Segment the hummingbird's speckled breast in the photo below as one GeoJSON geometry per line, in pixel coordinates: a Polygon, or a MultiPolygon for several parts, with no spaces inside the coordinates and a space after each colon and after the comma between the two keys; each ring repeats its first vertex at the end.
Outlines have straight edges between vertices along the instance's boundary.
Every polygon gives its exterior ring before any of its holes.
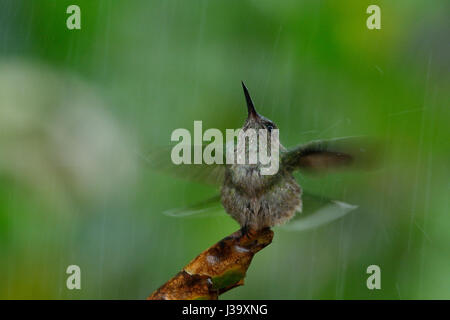
{"type": "Polygon", "coordinates": [[[274,175],[260,175],[259,165],[236,165],[238,164],[227,167],[225,175],[225,180],[221,190],[221,201],[227,213],[231,215],[242,227],[248,227],[255,230],[259,230],[266,227],[271,227],[285,223],[293,217],[296,211],[301,211],[301,189],[291,173],[283,170],[274,175]]]}

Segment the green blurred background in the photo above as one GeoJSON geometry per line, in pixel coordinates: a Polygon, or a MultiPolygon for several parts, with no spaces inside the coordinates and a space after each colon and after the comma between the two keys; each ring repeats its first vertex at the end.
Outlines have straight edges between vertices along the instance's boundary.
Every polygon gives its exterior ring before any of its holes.
{"type": "Polygon", "coordinates": [[[332,174],[319,178],[298,175],[298,180],[306,190],[360,205],[356,211],[333,223],[305,232],[289,232],[276,228],[274,242],[254,258],[244,285],[221,296],[225,299],[450,299],[449,128],[450,56],[448,15],[450,3],[444,0],[350,1],[195,1],[102,1],[0,0],[0,299],[144,299],[204,249],[239,228],[226,214],[203,218],[179,219],[163,216],[162,211],[196,202],[216,194],[217,189],[151,170],[141,156],[154,146],[169,144],[171,132],[177,128],[193,128],[193,120],[203,120],[203,128],[239,128],[247,116],[240,81],[245,80],[260,112],[278,124],[283,145],[290,146],[313,139],[365,134],[383,139],[387,152],[380,171],[332,174]],[[66,7],[72,3],[81,7],[81,30],[66,29],[66,7]],[[66,289],[66,267],[72,264],[81,266],[81,290],[66,289]],[[381,267],[381,290],[366,289],[366,268],[373,263],[381,267]],[[371,4],[380,5],[382,30],[368,30],[366,8],[371,4]]]}

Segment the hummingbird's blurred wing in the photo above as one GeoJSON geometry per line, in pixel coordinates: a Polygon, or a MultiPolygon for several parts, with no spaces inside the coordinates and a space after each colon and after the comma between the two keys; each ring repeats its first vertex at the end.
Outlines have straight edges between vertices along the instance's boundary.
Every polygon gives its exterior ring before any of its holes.
{"type": "Polygon", "coordinates": [[[379,146],[376,142],[365,137],[345,137],[333,139],[313,141],[293,148],[282,154],[281,159],[282,165],[290,171],[298,170],[313,172],[321,172],[343,168],[358,168],[367,168],[372,167],[377,161],[378,156],[380,155],[379,146]]]}
{"type": "MultiPolygon", "coordinates": [[[[225,174],[225,165],[215,163],[209,164],[205,164],[203,160],[201,164],[194,164],[193,162],[190,164],[174,164],[171,157],[173,148],[175,146],[151,147],[152,151],[146,154],[140,154],[140,155],[150,167],[158,171],[162,171],[179,178],[214,185],[221,185],[223,182],[225,174]]],[[[220,162],[225,163],[226,154],[225,149],[225,145],[214,155],[223,160],[220,162]]],[[[195,146],[185,146],[190,149],[191,160],[194,159],[194,151],[195,146]]],[[[207,145],[200,145],[198,150],[201,150],[202,156],[207,145]]]]}
{"type": "Polygon", "coordinates": [[[204,201],[197,203],[193,205],[180,208],[172,209],[164,211],[163,214],[169,216],[178,218],[197,217],[199,218],[204,217],[209,217],[217,215],[223,215],[225,212],[221,205],[220,198],[220,194],[210,198],[204,201]]]}
{"type": "MultiPolygon", "coordinates": [[[[311,194],[303,191],[302,199],[303,205],[303,209],[302,213],[297,213],[295,217],[285,225],[279,227],[280,229],[290,231],[303,231],[317,227],[326,224],[342,217],[358,207],[341,201],[333,200],[325,197],[311,194]]],[[[216,195],[204,201],[189,206],[167,210],[162,213],[165,215],[177,218],[204,218],[224,215],[225,213],[220,201],[220,195],[216,195]]]]}
{"type": "Polygon", "coordinates": [[[303,231],[315,228],[341,218],[358,207],[358,206],[316,195],[304,192],[302,196],[303,209],[301,213],[296,213],[296,216],[286,224],[278,228],[289,231],[303,231]]]}

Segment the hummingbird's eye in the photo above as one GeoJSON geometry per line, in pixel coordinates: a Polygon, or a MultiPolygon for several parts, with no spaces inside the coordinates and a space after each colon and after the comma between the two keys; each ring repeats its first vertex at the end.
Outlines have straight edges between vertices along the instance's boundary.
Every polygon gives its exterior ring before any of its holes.
{"type": "Polygon", "coordinates": [[[274,125],[270,123],[266,124],[266,126],[270,133],[272,130],[273,128],[274,130],[274,125]]]}

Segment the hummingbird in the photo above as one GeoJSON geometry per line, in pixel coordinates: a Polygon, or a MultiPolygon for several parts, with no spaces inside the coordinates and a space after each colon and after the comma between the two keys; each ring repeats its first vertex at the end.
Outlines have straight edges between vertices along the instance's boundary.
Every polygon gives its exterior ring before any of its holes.
{"type": "MultiPolygon", "coordinates": [[[[175,166],[175,169],[182,169],[181,174],[184,178],[220,185],[220,194],[201,203],[185,208],[166,211],[167,215],[180,217],[201,213],[219,201],[227,213],[238,222],[244,234],[250,232],[285,224],[297,214],[302,213],[304,197],[310,202],[316,202],[313,207],[317,208],[317,202],[332,202],[339,205],[340,209],[349,211],[357,207],[343,203],[306,193],[305,194],[293,175],[295,171],[323,172],[346,167],[355,167],[359,164],[370,163],[373,158],[367,141],[359,137],[346,137],[337,139],[317,140],[288,149],[279,143],[279,169],[274,175],[262,175],[260,170],[262,165],[259,161],[254,164],[222,164],[186,166],[175,166]]],[[[245,98],[247,110],[247,117],[241,129],[245,131],[253,128],[258,135],[259,129],[266,129],[269,133],[278,128],[275,123],[257,112],[249,91],[243,82],[241,82],[245,98]]],[[[308,224],[314,225],[317,223],[308,221],[308,224]]],[[[155,165],[154,159],[148,162],[155,165]]],[[[235,144],[233,152],[237,152],[235,144]]],[[[333,220],[325,217],[325,220],[333,220]]]]}
{"type": "MultiPolygon", "coordinates": [[[[297,211],[301,213],[302,207],[301,196],[302,190],[292,174],[292,167],[284,165],[282,160],[279,170],[273,175],[261,175],[261,164],[258,160],[257,164],[235,164],[227,165],[225,169],[225,178],[221,188],[221,202],[227,213],[239,223],[243,230],[258,230],[282,224],[291,219],[297,211]]],[[[257,112],[248,90],[244,83],[242,82],[247,108],[247,118],[241,130],[254,129],[258,136],[260,129],[265,129],[270,134],[273,130],[278,128],[275,123],[257,112]]],[[[279,144],[280,151],[287,150],[279,144]]]]}

